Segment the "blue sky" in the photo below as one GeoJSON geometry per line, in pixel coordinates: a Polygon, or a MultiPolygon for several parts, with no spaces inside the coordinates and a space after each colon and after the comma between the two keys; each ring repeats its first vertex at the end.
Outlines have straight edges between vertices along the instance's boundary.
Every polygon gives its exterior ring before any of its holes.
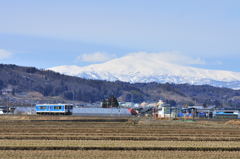
{"type": "Polygon", "coordinates": [[[39,68],[46,68],[61,65],[78,65],[82,66],[94,63],[100,63],[108,60],[126,55],[133,52],[151,52],[175,54],[193,59],[198,59],[203,62],[192,64],[194,66],[211,69],[220,69],[236,71],[240,71],[240,6],[240,0],[130,0],[123,0],[119,1],[107,0],[50,0],[33,1],[31,0],[0,0],[0,63],[10,63],[28,66],[35,66],[39,68]]]}

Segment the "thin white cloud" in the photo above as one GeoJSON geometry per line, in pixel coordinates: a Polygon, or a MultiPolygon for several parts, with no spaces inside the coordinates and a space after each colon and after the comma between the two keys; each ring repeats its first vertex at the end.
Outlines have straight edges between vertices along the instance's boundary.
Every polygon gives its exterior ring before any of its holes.
{"type": "MultiPolygon", "coordinates": [[[[204,60],[198,57],[197,58],[184,55],[178,52],[172,51],[174,52],[155,52],[157,53],[151,52],[138,52],[130,53],[124,56],[133,56],[145,58],[149,58],[153,59],[158,60],[169,63],[181,65],[205,65],[206,63],[204,60]]],[[[110,54],[103,52],[95,52],[93,53],[86,53],[82,54],[76,58],[76,61],[79,62],[89,62],[93,63],[100,62],[105,62],[110,60],[116,57],[115,55],[110,54]]]]}
{"type": "Polygon", "coordinates": [[[76,58],[77,61],[84,62],[93,62],[91,63],[98,62],[104,62],[109,60],[115,57],[114,55],[109,54],[102,52],[95,52],[93,53],[88,53],[82,54],[76,58]]]}
{"type": "Polygon", "coordinates": [[[197,64],[202,65],[206,64],[206,62],[200,58],[198,57],[196,58],[180,54],[181,53],[175,52],[164,52],[159,54],[162,59],[167,62],[178,64],[185,65],[193,65],[197,64]]]}
{"type": "Polygon", "coordinates": [[[6,59],[11,57],[12,55],[12,53],[6,50],[2,49],[0,49],[0,60],[6,59]]]}
{"type": "Polygon", "coordinates": [[[160,60],[161,61],[175,64],[184,65],[205,65],[206,63],[203,59],[199,58],[196,58],[184,55],[178,52],[165,52],[155,53],[141,52],[137,52],[135,53],[131,53],[131,55],[137,55],[142,54],[144,56],[149,57],[160,60]]]}

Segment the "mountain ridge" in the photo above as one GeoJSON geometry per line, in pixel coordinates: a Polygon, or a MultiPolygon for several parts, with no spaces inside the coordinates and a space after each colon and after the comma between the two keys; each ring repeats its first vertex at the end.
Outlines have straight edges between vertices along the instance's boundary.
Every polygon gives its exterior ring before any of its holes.
{"type": "Polygon", "coordinates": [[[112,81],[120,81],[134,83],[147,83],[151,82],[166,83],[182,84],[186,83],[196,85],[200,85],[207,84],[218,87],[225,87],[235,89],[240,89],[240,72],[236,72],[220,70],[210,70],[188,66],[179,65],[164,61],[161,61],[161,56],[154,54],[138,53],[140,54],[132,54],[119,58],[111,60],[101,64],[95,64],[81,67],[72,65],[58,66],[50,68],[49,69],[63,74],[80,77],[88,79],[92,79],[112,81]]]}

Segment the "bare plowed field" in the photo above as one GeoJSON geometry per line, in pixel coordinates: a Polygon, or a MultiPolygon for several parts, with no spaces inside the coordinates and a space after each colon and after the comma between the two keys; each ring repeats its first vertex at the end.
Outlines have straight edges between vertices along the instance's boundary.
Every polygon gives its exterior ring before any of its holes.
{"type": "Polygon", "coordinates": [[[128,118],[92,117],[58,116],[0,116],[0,158],[52,158],[50,159],[59,158],[148,158],[240,158],[240,126],[236,124],[230,124],[237,122],[215,121],[178,121],[128,118]]]}

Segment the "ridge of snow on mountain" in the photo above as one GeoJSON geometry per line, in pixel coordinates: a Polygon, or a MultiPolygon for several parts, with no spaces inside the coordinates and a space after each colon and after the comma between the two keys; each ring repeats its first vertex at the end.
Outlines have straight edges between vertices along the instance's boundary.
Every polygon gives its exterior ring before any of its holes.
{"type": "Polygon", "coordinates": [[[80,77],[88,79],[96,79],[101,80],[114,81],[118,80],[121,81],[134,83],[139,82],[144,83],[149,82],[170,83],[181,84],[185,83],[197,85],[207,84],[219,87],[226,87],[236,89],[240,89],[240,73],[236,72],[217,70],[210,70],[175,64],[161,60],[161,56],[159,54],[151,53],[134,53],[123,57],[111,60],[107,62],[100,64],[95,64],[87,66],[82,67],[78,66],[60,66],[54,67],[49,69],[63,74],[80,77]]]}

